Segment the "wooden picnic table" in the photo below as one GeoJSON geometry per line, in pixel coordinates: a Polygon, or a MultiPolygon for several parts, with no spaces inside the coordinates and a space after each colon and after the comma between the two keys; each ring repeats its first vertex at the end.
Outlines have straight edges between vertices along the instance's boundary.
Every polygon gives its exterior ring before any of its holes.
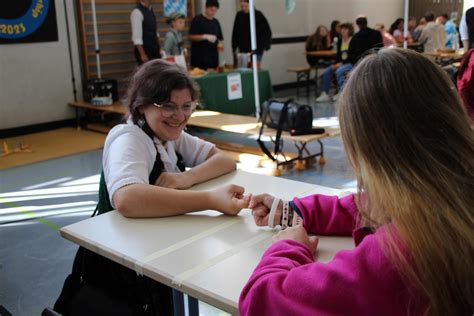
{"type": "Polygon", "coordinates": [[[308,56],[324,58],[329,58],[334,57],[337,55],[337,51],[333,50],[320,50],[316,51],[306,51],[304,54],[308,56]]]}

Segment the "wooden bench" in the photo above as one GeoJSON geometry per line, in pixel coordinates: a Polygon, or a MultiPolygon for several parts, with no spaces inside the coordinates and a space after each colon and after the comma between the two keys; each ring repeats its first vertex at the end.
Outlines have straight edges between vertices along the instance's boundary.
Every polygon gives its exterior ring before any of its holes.
{"type": "MultiPolygon", "coordinates": [[[[292,136],[289,132],[283,132],[281,137],[283,141],[278,151],[275,155],[282,157],[282,160],[277,159],[274,161],[275,165],[275,175],[280,175],[279,167],[286,167],[290,168],[296,162],[296,169],[301,170],[305,169],[305,165],[310,165],[315,163],[319,156],[319,164],[325,164],[324,147],[320,139],[340,135],[340,130],[337,122],[331,126],[324,126],[326,132],[323,134],[316,134],[292,136]],[[297,150],[296,155],[289,157],[284,150],[284,145],[285,141],[292,143],[297,150]],[[319,143],[320,150],[316,152],[310,152],[307,145],[315,141],[319,143]]],[[[188,121],[188,126],[194,126],[241,134],[251,135],[255,136],[259,134],[261,123],[254,117],[222,113],[211,111],[196,111],[188,121]]],[[[262,135],[267,137],[275,145],[276,129],[266,127],[262,135]]],[[[320,126],[314,125],[314,127],[322,127],[320,126]]]]}
{"type": "Polygon", "coordinates": [[[312,67],[291,67],[287,69],[288,72],[297,74],[296,75],[297,83],[296,95],[299,96],[300,81],[306,81],[306,93],[308,97],[309,95],[310,80],[312,67]]]}
{"type": "Polygon", "coordinates": [[[320,64],[317,64],[312,67],[291,67],[286,70],[291,73],[295,73],[297,78],[297,85],[296,94],[298,98],[299,94],[300,81],[306,81],[306,95],[309,96],[309,91],[311,83],[311,73],[313,69],[315,72],[315,77],[314,81],[315,87],[315,94],[317,94],[318,90],[318,70],[320,69],[324,69],[328,66],[320,64]]]}
{"type": "MultiPolygon", "coordinates": [[[[279,167],[290,168],[296,163],[296,169],[302,170],[308,165],[315,163],[319,156],[319,164],[325,164],[324,147],[320,139],[339,135],[340,131],[337,121],[333,124],[328,126],[322,126],[314,125],[314,127],[324,127],[326,132],[322,134],[292,136],[287,132],[283,132],[281,138],[283,142],[278,152],[274,153],[277,158],[273,161],[276,167],[274,172],[275,176],[280,174],[279,167]],[[283,150],[285,141],[293,144],[297,150],[297,154],[289,154],[283,150]],[[315,141],[319,143],[321,149],[317,152],[310,152],[306,145],[315,141]]],[[[231,114],[227,114],[213,111],[196,111],[189,120],[187,125],[190,127],[197,127],[213,129],[221,131],[254,136],[258,135],[261,124],[255,117],[231,114]]],[[[86,102],[85,101],[67,103],[71,106],[75,108],[78,127],[82,126],[90,129],[102,132],[108,132],[108,128],[94,128],[97,126],[84,125],[82,119],[82,115],[88,111],[98,111],[104,113],[128,114],[127,108],[119,103],[114,104],[110,106],[96,106],[86,102]]],[[[260,150],[254,147],[243,146],[239,144],[225,143],[216,144],[222,149],[237,152],[248,152],[252,154],[263,154],[260,150]]],[[[275,145],[276,130],[271,128],[265,128],[263,134],[267,138],[275,145]]]]}

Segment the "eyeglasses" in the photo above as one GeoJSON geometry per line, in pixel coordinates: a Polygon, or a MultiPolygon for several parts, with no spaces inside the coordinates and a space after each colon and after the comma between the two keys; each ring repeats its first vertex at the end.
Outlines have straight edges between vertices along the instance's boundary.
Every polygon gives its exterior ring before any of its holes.
{"type": "Polygon", "coordinates": [[[196,103],[185,104],[180,107],[176,105],[171,103],[165,104],[161,104],[153,103],[154,106],[160,109],[163,116],[167,118],[168,118],[178,113],[178,109],[180,108],[182,113],[186,116],[190,116],[195,110],[198,104],[196,103]]]}

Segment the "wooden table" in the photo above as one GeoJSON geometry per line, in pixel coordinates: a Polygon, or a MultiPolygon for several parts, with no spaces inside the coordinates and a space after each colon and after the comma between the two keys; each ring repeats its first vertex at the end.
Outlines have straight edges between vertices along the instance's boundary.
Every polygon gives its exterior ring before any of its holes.
{"type": "Polygon", "coordinates": [[[105,106],[94,105],[85,101],[76,101],[74,102],[70,102],[67,104],[75,109],[76,117],[76,123],[78,128],[84,127],[92,130],[101,132],[108,133],[109,129],[108,127],[97,125],[89,125],[87,111],[93,111],[103,113],[112,113],[116,114],[125,115],[128,113],[128,108],[121,103],[117,102],[111,105],[105,106]],[[83,117],[85,118],[85,122],[82,121],[83,117]]]}
{"type": "Polygon", "coordinates": [[[337,51],[333,50],[320,50],[316,51],[306,51],[304,54],[308,56],[324,58],[331,58],[336,56],[337,55],[337,51]]]}
{"type": "Polygon", "coordinates": [[[437,51],[439,52],[423,52],[423,55],[430,57],[434,57],[436,62],[438,63],[442,63],[444,61],[442,60],[451,59],[454,61],[459,61],[463,59],[464,55],[463,53],[453,52],[442,52],[437,51]]]}
{"type": "MultiPolygon", "coordinates": [[[[237,216],[231,217],[212,211],[207,211],[172,217],[156,219],[128,219],[114,211],[61,228],[61,236],[88,249],[149,277],[232,314],[238,314],[238,298],[243,287],[266,249],[270,246],[272,236],[278,231],[256,227],[249,210],[244,210],[237,216]]],[[[192,188],[192,190],[205,190],[229,183],[243,185],[248,193],[260,194],[265,192],[284,199],[290,199],[295,196],[304,196],[312,193],[341,194],[339,190],[278,178],[237,171],[192,188]]],[[[316,259],[322,262],[329,262],[338,250],[354,248],[352,239],[348,237],[320,237],[316,259]]]]}
{"type": "MultiPolygon", "coordinates": [[[[283,166],[289,166],[295,162],[297,163],[297,168],[301,170],[305,168],[305,164],[310,164],[314,162],[316,157],[319,157],[319,164],[325,164],[324,151],[324,147],[321,141],[323,138],[336,136],[340,134],[339,124],[337,119],[323,123],[317,119],[313,121],[313,127],[317,128],[321,127],[325,129],[325,133],[293,136],[288,132],[283,132],[281,138],[293,143],[298,152],[296,156],[291,158],[287,158],[284,153],[283,144],[279,149],[275,156],[281,155],[284,160],[275,160],[276,167],[275,171],[275,175],[280,175],[278,167],[283,166]],[[319,142],[320,147],[320,151],[315,153],[310,152],[307,148],[308,144],[315,141],[319,142]]],[[[211,111],[196,111],[188,121],[188,125],[214,129],[229,132],[251,135],[259,135],[261,124],[255,117],[227,114],[211,111]]],[[[265,127],[262,135],[268,138],[275,146],[276,129],[265,127]]]]}

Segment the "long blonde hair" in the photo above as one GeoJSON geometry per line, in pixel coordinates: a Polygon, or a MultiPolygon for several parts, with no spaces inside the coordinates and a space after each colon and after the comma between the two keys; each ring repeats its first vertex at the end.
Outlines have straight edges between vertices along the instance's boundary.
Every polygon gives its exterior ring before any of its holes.
{"type": "Polygon", "coordinates": [[[338,104],[342,136],[348,157],[354,167],[359,186],[360,201],[367,201],[361,208],[362,222],[378,227],[388,223],[388,238],[383,243],[384,250],[409,285],[421,293],[428,303],[427,315],[471,315],[474,311],[474,137],[468,116],[464,111],[454,87],[442,69],[423,56],[412,51],[399,49],[386,49],[366,57],[355,68],[342,92],[338,104]],[[404,246],[400,247],[400,239],[404,246]]]}

